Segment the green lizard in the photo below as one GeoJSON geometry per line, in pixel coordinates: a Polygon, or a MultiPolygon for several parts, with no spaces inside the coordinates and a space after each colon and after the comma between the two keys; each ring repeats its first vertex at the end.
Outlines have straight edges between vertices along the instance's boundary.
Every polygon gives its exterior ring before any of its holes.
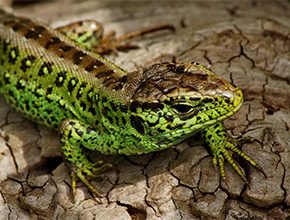
{"type": "Polygon", "coordinates": [[[59,139],[63,157],[71,171],[73,195],[76,191],[76,182],[79,178],[96,196],[99,192],[90,184],[89,179],[94,178],[101,179],[105,178],[103,172],[113,165],[101,162],[91,163],[85,154],[85,150],[99,151],[104,154],[142,154],[161,150],[177,144],[194,135],[199,133],[211,149],[214,164],[219,164],[221,175],[225,179],[224,158],[228,161],[240,176],[246,181],[245,175],[233,160],[231,152],[235,152],[259,170],[260,166],[237,148],[237,144],[254,140],[249,137],[233,138],[228,135],[222,121],[237,112],[242,105],[243,97],[241,90],[237,87],[216,75],[208,69],[195,62],[176,63],[159,63],[128,73],[96,53],[84,48],[83,43],[78,43],[61,32],[43,24],[21,17],[17,17],[0,9],[0,93],[6,98],[7,102],[23,115],[37,123],[42,123],[59,131],[59,139]]]}

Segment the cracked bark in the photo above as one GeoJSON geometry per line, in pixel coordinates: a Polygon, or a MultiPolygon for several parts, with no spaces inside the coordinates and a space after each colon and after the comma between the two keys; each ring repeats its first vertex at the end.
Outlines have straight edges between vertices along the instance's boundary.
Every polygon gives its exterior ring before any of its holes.
{"type": "Polygon", "coordinates": [[[0,210],[3,219],[34,219],[38,218],[49,219],[182,219],[274,219],[289,219],[290,193],[290,130],[290,88],[289,84],[290,74],[290,41],[289,10],[290,6],[289,1],[269,2],[265,4],[258,2],[222,2],[213,6],[211,2],[170,2],[156,1],[150,4],[142,2],[108,2],[86,1],[78,2],[58,1],[53,3],[33,4],[14,9],[20,13],[39,18],[55,26],[64,24],[68,21],[89,18],[96,19],[105,24],[106,30],[116,29],[119,34],[156,24],[167,23],[175,25],[177,33],[160,32],[141,39],[138,43],[140,49],[109,56],[110,60],[130,71],[163,54],[162,60],[174,57],[178,62],[187,61],[197,61],[205,66],[209,64],[214,72],[239,86],[244,93],[245,103],[239,112],[224,122],[231,134],[236,135],[252,136],[257,140],[253,143],[243,145],[242,149],[262,167],[268,177],[237,158],[249,181],[248,186],[243,182],[229,165],[225,165],[227,182],[222,182],[211,162],[211,157],[199,140],[193,138],[175,147],[159,152],[146,155],[128,157],[120,156],[104,156],[95,152],[91,155],[94,160],[102,159],[113,163],[120,169],[120,173],[110,171],[106,173],[113,185],[105,181],[91,181],[103,195],[102,204],[98,204],[82,184],[78,183],[76,203],[72,203],[70,196],[70,179],[68,171],[61,160],[56,132],[30,122],[17,115],[1,98],[0,115],[1,136],[0,141],[0,175],[1,185],[0,210]]]}

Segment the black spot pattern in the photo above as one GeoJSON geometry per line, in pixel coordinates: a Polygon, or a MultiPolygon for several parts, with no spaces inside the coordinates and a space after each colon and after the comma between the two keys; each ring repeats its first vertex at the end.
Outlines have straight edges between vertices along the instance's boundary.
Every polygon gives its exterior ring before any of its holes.
{"type": "Polygon", "coordinates": [[[16,61],[20,54],[19,49],[17,46],[12,48],[11,49],[9,55],[9,61],[11,64],[15,64],[16,61]]]}
{"type": "Polygon", "coordinates": [[[63,85],[66,78],[66,74],[68,74],[64,71],[62,71],[58,73],[55,81],[55,85],[58,87],[62,86],[63,85]]]}
{"type": "Polygon", "coordinates": [[[94,117],[96,114],[96,110],[92,107],[91,106],[88,110],[94,117]]]}
{"type": "Polygon", "coordinates": [[[53,88],[52,87],[48,87],[46,91],[46,95],[48,95],[52,94],[53,88]]]}
{"type": "Polygon", "coordinates": [[[84,112],[86,109],[86,103],[83,101],[81,101],[80,104],[80,106],[84,112]]]}
{"type": "Polygon", "coordinates": [[[20,78],[20,80],[19,78],[16,84],[16,86],[17,90],[21,90],[25,89],[25,87],[24,80],[20,78]]]}
{"type": "Polygon", "coordinates": [[[21,64],[20,69],[24,72],[26,72],[27,69],[31,67],[31,66],[36,59],[36,57],[32,55],[28,56],[22,60],[21,59],[21,64]],[[30,64],[27,63],[30,62],[30,64]]]}
{"type": "Polygon", "coordinates": [[[69,81],[67,87],[69,92],[72,93],[78,83],[78,79],[76,77],[72,77],[69,81]]]}
{"type": "Polygon", "coordinates": [[[49,74],[53,71],[52,66],[53,66],[53,62],[44,62],[42,66],[40,68],[38,74],[38,76],[44,76],[46,72],[49,74]]]}
{"type": "Polygon", "coordinates": [[[9,46],[11,41],[5,40],[3,42],[3,52],[6,53],[7,51],[8,46],[9,46]]]}
{"type": "Polygon", "coordinates": [[[86,87],[86,83],[83,82],[80,86],[77,93],[76,97],[78,100],[81,99],[83,93],[83,89],[86,87]]]}

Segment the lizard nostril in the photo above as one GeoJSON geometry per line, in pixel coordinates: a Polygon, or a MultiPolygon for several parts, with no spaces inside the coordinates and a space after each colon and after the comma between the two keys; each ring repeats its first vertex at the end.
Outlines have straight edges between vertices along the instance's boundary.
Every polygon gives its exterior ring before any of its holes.
{"type": "Polygon", "coordinates": [[[226,98],[225,97],[225,101],[228,105],[229,104],[231,103],[230,99],[226,98]]]}

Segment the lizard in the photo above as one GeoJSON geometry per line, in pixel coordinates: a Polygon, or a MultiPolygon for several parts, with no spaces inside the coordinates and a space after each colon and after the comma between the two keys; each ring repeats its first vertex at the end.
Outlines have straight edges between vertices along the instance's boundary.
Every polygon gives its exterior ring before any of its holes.
{"type": "Polygon", "coordinates": [[[180,63],[166,62],[153,64],[128,73],[96,52],[89,46],[84,46],[82,41],[76,41],[79,36],[73,37],[69,36],[59,29],[54,29],[47,25],[0,9],[0,94],[5,97],[6,101],[22,115],[34,122],[43,124],[58,131],[60,148],[64,160],[70,170],[72,194],[76,194],[76,180],[81,180],[95,196],[99,196],[99,192],[91,184],[89,180],[94,179],[106,179],[104,172],[114,165],[102,161],[92,162],[88,159],[86,151],[98,151],[104,154],[111,154],[138,155],[162,150],[178,144],[198,133],[208,146],[213,157],[213,163],[220,168],[220,176],[225,180],[224,160],[228,162],[243,180],[247,182],[246,176],[232,157],[232,153],[237,154],[256,168],[262,170],[258,164],[238,148],[241,143],[254,141],[253,137],[241,137],[233,138],[227,133],[223,120],[233,115],[241,108],[243,101],[242,91],[236,86],[215,74],[211,70],[196,62],[191,61],[180,63]]]}

